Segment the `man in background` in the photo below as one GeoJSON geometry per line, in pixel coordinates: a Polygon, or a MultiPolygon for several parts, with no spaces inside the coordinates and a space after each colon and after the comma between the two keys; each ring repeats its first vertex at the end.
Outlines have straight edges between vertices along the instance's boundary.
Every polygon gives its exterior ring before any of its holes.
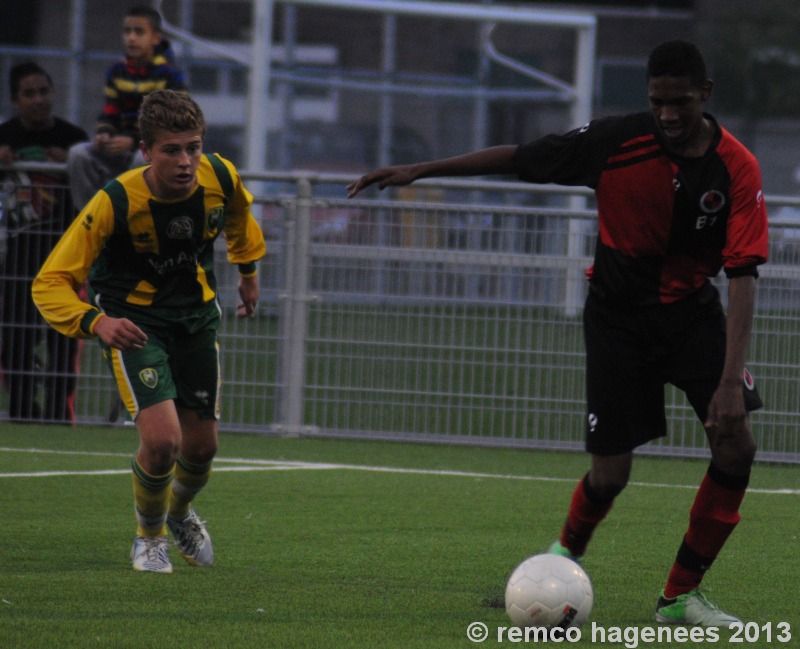
{"type": "MultiPolygon", "coordinates": [[[[76,342],[44,326],[30,295],[32,279],[73,216],[73,207],[63,173],[2,171],[2,192],[5,196],[3,222],[6,249],[2,267],[2,350],[0,354],[9,401],[9,418],[13,420],[45,419],[71,422],[74,418],[74,399],[78,346],[76,342]],[[35,352],[44,335],[47,340],[46,369],[35,352]],[[37,385],[45,374],[44,406],[37,400],[37,385]]],[[[14,65],[10,72],[10,92],[16,116],[0,125],[0,165],[7,167],[17,162],[66,162],[68,149],[74,144],[88,139],[87,133],[81,128],[53,115],[54,88],[50,75],[33,61],[14,65]]]]}

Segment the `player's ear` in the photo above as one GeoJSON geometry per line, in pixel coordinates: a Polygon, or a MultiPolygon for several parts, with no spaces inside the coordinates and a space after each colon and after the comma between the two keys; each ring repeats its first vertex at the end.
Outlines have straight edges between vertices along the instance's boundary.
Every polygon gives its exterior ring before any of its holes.
{"type": "Polygon", "coordinates": [[[152,163],[152,158],[149,147],[147,147],[144,141],[140,140],[139,144],[139,148],[146,163],[152,163]]]}
{"type": "Polygon", "coordinates": [[[712,93],[713,86],[713,82],[711,79],[707,79],[704,83],[701,89],[702,91],[701,97],[703,101],[707,101],[710,97],[712,93]]]}

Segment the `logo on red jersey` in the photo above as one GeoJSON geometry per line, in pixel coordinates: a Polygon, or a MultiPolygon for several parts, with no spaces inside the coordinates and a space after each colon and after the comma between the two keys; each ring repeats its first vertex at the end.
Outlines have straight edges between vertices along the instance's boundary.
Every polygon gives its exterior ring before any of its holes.
{"type": "Polygon", "coordinates": [[[721,210],[726,205],[726,196],[717,190],[709,190],[702,195],[700,199],[700,206],[703,212],[707,214],[712,214],[721,210]]]}

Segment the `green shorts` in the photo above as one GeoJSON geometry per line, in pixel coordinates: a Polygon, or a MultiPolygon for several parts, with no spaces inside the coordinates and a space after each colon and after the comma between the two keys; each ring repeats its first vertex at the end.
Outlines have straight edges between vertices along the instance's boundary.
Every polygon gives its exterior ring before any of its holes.
{"type": "Polygon", "coordinates": [[[141,350],[119,351],[100,342],[104,357],[108,363],[117,385],[122,401],[134,420],[141,410],[167,400],[174,400],[177,406],[196,412],[201,419],[218,419],[221,377],[216,329],[204,329],[193,333],[163,328],[156,331],[142,327],[148,337],[148,342],[141,350]]]}

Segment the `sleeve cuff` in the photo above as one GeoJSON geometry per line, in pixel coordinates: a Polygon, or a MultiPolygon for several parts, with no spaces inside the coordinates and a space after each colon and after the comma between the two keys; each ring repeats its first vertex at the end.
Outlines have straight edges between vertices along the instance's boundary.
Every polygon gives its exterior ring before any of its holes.
{"type": "Polygon", "coordinates": [[[759,275],[756,264],[732,268],[725,268],[724,271],[727,278],[730,278],[746,276],[752,276],[758,279],[759,275]]]}
{"type": "Polygon", "coordinates": [[[91,309],[85,313],[80,322],[80,328],[83,333],[88,336],[94,336],[94,327],[96,323],[104,314],[95,309],[91,309]]]}
{"type": "Polygon", "coordinates": [[[239,274],[243,277],[248,277],[255,276],[257,271],[257,267],[256,262],[251,262],[244,264],[238,264],[239,274]]]}

